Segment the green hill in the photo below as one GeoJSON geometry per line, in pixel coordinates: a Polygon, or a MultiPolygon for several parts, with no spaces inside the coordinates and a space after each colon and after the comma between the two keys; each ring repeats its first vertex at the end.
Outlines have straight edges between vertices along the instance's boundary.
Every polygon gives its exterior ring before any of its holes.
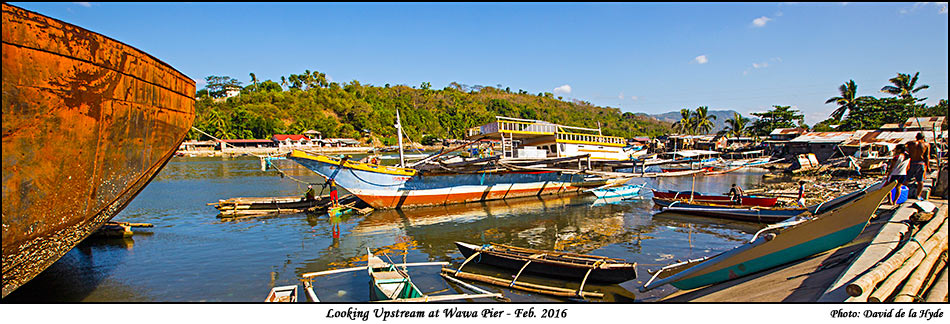
{"type": "MultiPolygon", "coordinates": [[[[216,83],[198,92],[195,126],[221,139],[267,138],[274,134],[298,134],[310,129],[319,131],[326,137],[362,138],[367,131],[388,145],[395,143],[395,110],[399,109],[404,129],[407,135],[415,141],[420,141],[425,137],[448,138],[463,138],[466,129],[493,121],[498,116],[543,120],[564,125],[595,128],[600,124],[604,135],[627,137],[661,135],[669,132],[670,124],[640,114],[622,113],[616,108],[595,106],[583,101],[563,101],[549,93],[535,95],[490,87],[477,87],[473,89],[454,83],[440,90],[429,89],[427,82],[419,89],[402,85],[381,87],[361,84],[357,81],[344,84],[293,75],[287,90],[271,80],[246,86],[239,95],[224,99],[211,97],[224,95],[220,84],[216,83]]],[[[188,137],[195,139],[202,136],[193,130],[188,137]]],[[[323,76],[315,72],[311,75],[323,76]]]]}

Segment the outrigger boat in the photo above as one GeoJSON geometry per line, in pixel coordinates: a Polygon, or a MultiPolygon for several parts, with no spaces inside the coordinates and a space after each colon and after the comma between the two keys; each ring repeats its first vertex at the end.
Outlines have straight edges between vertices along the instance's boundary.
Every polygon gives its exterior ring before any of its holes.
{"type": "Polygon", "coordinates": [[[650,280],[638,290],[643,292],[665,284],[670,284],[681,290],[693,289],[737,278],[797,260],[838,247],[855,239],[864,229],[884,198],[897,184],[893,182],[886,184],[879,183],[815,207],[815,217],[792,219],[766,227],[756,233],[749,242],[714,256],[681,262],[664,267],[655,272],[650,280]],[[782,229],[777,233],[761,234],[776,229],[782,229]]]}
{"type": "MultiPolygon", "coordinates": [[[[314,154],[298,150],[289,153],[288,158],[328,178],[334,178],[337,184],[376,209],[449,204],[573,192],[605,185],[623,183],[633,178],[632,174],[593,170],[598,161],[629,159],[629,153],[623,150],[625,141],[622,137],[602,136],[600,130],[559,125],[541,121],[497,117],[495,122],[469,130],[469,143],[409,164],[403,161],[397,166],[385,166],[314,154]],[[477,145],[483,141],[499,139],[503,149],[496,155],[466,159],[446,154],[469,145],[477,145]]],[[[397,112],[397,129],[400,141],[402,137],[397,112]]]]}
{"type": "Polygon", "coordinates": [[[498,244],[490,244],[482,246],[460,242],[455,242],[459,251],[467,258],[459,270],[468,262],[472,261],[508,269],[519,270],[518,274],[525,273],[532,273],[544,276],[614,284],[636,279],[636,263],[629,263],[624,260],[600,256],[531,249],[498,244]]]}
{"type": "Polygon", "coordinates": [[[412,283],[407,271],[407,267],[414,266],[448,266],[449,262],[404,263],[396,266],[392,261],[386,262],[376,256],[367,248],[367,266],[356,267],[308,273],[302,275],[304,286],[310,300],[314,302],[320,301],[313,289],[312,281],[315,277],[347,272],[366,270],[369,276],[370,294],[370,301],[391,302],[424,302],[447,301],[465,299],[492,298],[508,301],[501,293],[491,293],[481,289],[461,282],[462,286],[477,292],[479,294],[426,295],[412,283]]]}
{"type": "Polygon", "coordinates": [[[289,286],[282,286],[273,288],[263,302],[297,302],[297,285],[291,285],[289,286]]]}
{"type": "Polygon", "coordinates": [[[654,203],[664,212],[672,212],[690,215],[764,223],[777,223],[808,212],[807,208],[772,208],[742,205],[740,206],[730,206],[717,204],[699,203],[691,203],[684,199],[674,200],[670,199],[654,198],[654,203]]]}
{"type": "MultiPolygon", "coordinates": [[[[732,197],[725,195],[718,195],[701,193],[686,191],[672,191],[674,190],[661,191],[653,189],[653,194],[654,198],[669,199],[673,200],[680,199],[689,199],[694,202],[698,202],[720,204],[732,204],[732,197]]],[[[777,202],[777,198],[773,197],[749,196],[743,196],[742,201],[743,205],[764,207],[773,207],[777,202]]]]}
{"type": "Polygon", "coordinates": [[[601,199],[621,197],[627,198],[625,197],[639,196],[639,191],[643,188],[645,184],[638,184],[634,185],[625,185],[613,187],[600,187],[592,189],[585,190],[585,191],[593,193],[597,198],[601,199]]]}

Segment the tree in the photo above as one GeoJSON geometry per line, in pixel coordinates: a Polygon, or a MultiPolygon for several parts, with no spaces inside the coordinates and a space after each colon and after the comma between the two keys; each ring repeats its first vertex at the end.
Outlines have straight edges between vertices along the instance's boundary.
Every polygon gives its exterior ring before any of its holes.
{"type": "Polygon", "coordinates": [[[768,136],[775,128],[792,128],[800,126],[804,123],[804,115],[797,113],[800,111],[792,109],[788,106],[773,105],[773,109],[763,113],[751,113],[755,116],[760,118],[751,125],[754,134],[761,136],[768,136]]]}
{"type": "Polygon", "coordinates": [[[706,134],[710,132],[715,126],[712,121],[718,118],[714,115],[708,115],[708,106],[700,106],[692,114],[693,118],[692,122],[692,126],[696,134],[706,134]]]}
{"type": "Polygon", "coordinates": [[[681,114],[681,119],[672,125],[674,131],[680,134],[692,134],[693,128],[693,121],[691,111],[687,108],[682,108],[680,112],[681,114]]]}
{"type": "Polygon", "coordinates": [[[221,98],[226,96],[228,90],[241,89],[241,82],[228,76],[216,76],[212,75],[205,78],[206,84],[205,89],[207,89],[209,95],[213,98],[221,98]]]}
{"type": "Polygon", "coordinates": [[[840,86],[839,89],[840,96],[830,98],[824,103],[826,104],[834,102],[839,106],[831,115],[836,121],[840,121],[844,114],[855,109],[856,105],[863,101],[870,99],[868,96],[856,97],[857,87],[854,81],[850,79],[850,81],[840,86]]]}
{"type": "Polygon", "coordinates": [[[748,125],[749,119],[744,117],[740,114],[734,111],[734,116],[731,118],[725,121],[726,126],[723,132],[727,137],[732,136],[737,139],[746,134],[746,129],[748,125]]]}
{"type": "MultiPolygon", "coordinates": [[[[908,74],[900,73],[895,77],[888,80],[894,85],[884,86],[881,90],[882,92],[895,95],[902,99],[913,98],[913,95],[919,91],[929,88],[929,85],[916,86],[918,79],[919,71],[912,77],[908,74]]],[[[922,98],[920,99],[916,99],[916,101],[923,101],[928,98],[922,98]]]]}

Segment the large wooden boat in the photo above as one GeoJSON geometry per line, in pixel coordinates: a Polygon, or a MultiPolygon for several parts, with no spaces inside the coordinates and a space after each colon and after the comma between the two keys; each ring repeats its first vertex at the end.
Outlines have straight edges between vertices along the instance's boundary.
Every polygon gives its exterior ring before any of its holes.
{"type": "MultiPolygon", "coordinates": [[[[668,199],[689,199],[695,202],[727,204],[731,204],[732,198],[726,195],[718,195],[685,191],[675,191],[671,190],[663,191],[653,189],[653,195],[655,198],[668,199]]],[[[777,202],[777,198],[773,197],[747,196],[742,196],[742,204],[750,206],[773,207],[777,202]]]]}
{"type": "Polygon", "coordinates": [[[792,220],[767,227],[756,233],[750,241],[733,249],[714,256],[673,264],[658,270],[639,290],[646,291],[665,284],[670,284],[682,290],[692,289],[737,278],[791,262],[838,247],[855,239],[864,229],[882,201],[888,193],[897,184],[893,182],[885,185],[878,184],[829,202],[823,206],[816,206],[815,210],[824,210],[810,218],[792,220]],[[761,234],[769,231],[781,229],[778,233],[761,234]]]}
{"type": "Polygon", "coordinates": [[[532,273],[545,276],[614,284],[636,279],[636,263],[629,263],[624,260],[593,255],[575,254],[571,253],[539,250],[496,244],[481,246],[460,242],[455,242],[458,249],[465,257],[477,263],[490,265],[526,273],[532,273]]]}
{"type": "Polygon", "coordinates": [[[460,157],[445,155],[463,146],[437,154],[411,164],[401,163],[401,166],[386,166],[348,160],[296,150],[288,154],[288,158],[329,179],[334,179],[336,184],[355,195],[371,206],[378,209],[438,205],[575,192],[604,185],[623,183],[632,178],[632,174],[598,171],[591,167],[592,160],[621,159],[623,138],[589,134],[583,135],[558,131],[568,127],[537,121],[533,123],[503,119],[499,116],[499,121],[482,127],[480,133],[473,132],[474,139],[466,145],[480,145],[480,141],[501,138],[503,149],[498,153],[466,160],[460,157]],[[586,152],[588,146],[602,144],[603,152],[586,152]],[[523,146],[513,146],[514,137],[523,146]]]}
{"type": "Polygon", "coordinates": [[[142,51],[89,30],[4,3],[2,7],[2,77],[3,97],[2,150],[3,162],[2,225],[2,245],[3,297],[7,295],[41,272],[124,208],[150,181],[173,155],[189,130],[194,118],[195,82],[169,65],[142,51]]]}
{"type": "Polygon", "coordinates": [[[753,206],[731,206],[701,203],[691,203],[682,199],[678,200],[654,198],[654,203],[664,212],[672,212],[683,214],[716,218],[772,224],[783,221],[789,218],[803,214],[809,211],[805,208],[772,208],[753,206]]]}

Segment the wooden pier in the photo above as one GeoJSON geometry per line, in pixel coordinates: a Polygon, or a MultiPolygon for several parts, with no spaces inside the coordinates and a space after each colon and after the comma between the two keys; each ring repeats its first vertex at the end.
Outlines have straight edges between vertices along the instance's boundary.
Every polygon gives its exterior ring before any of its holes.
{"type": "Polygon", "coordinates": [[[928,200],[937,207],[929,221],[912,228],[913,232],[908,234],[909,225],[915,216],[924,213],[914,206],[917,200],[910,200],[895,208],[885,206],[880,208],[866,229],[853,241],[836,249],[824,252],[796,262],[748,276],[709,286],[686,291],[679,291],[662,299],[661,302],[860,302],[926,301],[947,302],[946,278],[947,218],[948,202],[944,200],[928,200]],[[855,283],[865,287],[860,296],[854,297],[848,291],[855,283]],[[928,250],[926,254],[930,259],[920,257],[914,258],[915,253],[923,255],[919,246],[928,250]],[[907,255],[904,260],[887,261],[892,257],[899,254],[907,255]],[[912,240],[902,238],[916,233],[928,238],[918,237],[912,240]],[[941,273],[944,279],[942,291],[940,285],[941,273]],[[916,251],[902,252],[904,248],[916,251]]]}

